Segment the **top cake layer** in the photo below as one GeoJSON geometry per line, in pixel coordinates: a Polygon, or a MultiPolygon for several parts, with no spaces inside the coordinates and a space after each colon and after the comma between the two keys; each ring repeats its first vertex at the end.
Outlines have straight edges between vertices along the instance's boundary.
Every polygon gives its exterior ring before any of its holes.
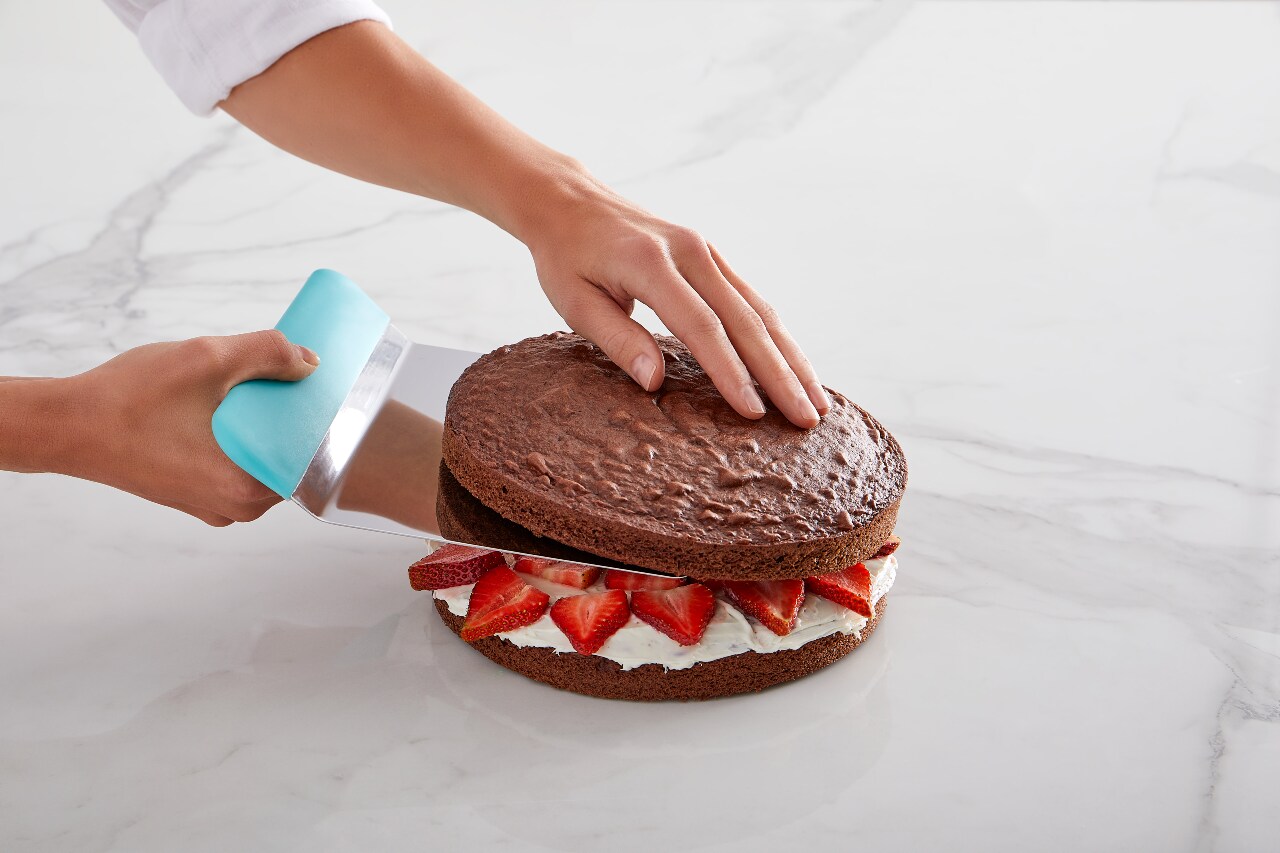
{"type": "Polygon", "coordinates": [[[593,345],[577,335],[559,332],[502,347],[480,358],[455,383],[448,402],[443,445],[445,461],[460,483],[486,506],[538,534],[595,554],[658,570],[703,577],[741,578],[794,577],[837,569],[872,556],[891,533],[906,481],[907,467],[897,441],[870,415],[830,388],[832,408],[815,429],[798,429],[774,409],[758,421],[748,421],[732,410],[685,347],[673,337],[657,338],[666,362],[666,379],[658,392],[645,392],[593,345]]]}

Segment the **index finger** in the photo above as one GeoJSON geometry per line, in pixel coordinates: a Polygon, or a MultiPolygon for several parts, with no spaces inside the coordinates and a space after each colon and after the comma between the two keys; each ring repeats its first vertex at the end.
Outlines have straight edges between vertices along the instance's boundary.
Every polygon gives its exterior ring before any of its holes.
{"type": "Polygon", "coordinates": [[[755,421],[766,413],[766,409],[747,368],[733,346],[718,315],[671,264],[666,264],[634,290],[635,296],[650,307],[673,334],[685,344],[728,403],[742,416],[755,421]]]}

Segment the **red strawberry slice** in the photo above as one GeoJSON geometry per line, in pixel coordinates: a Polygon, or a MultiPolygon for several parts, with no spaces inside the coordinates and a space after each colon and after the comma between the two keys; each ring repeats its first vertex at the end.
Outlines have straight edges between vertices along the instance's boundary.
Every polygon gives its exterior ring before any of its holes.
{"type": "Polygon", "coordinates": [[[871,576],[864,563],[859,563],[840,571],[806,578],[805,583],[808,590],[819,596],[859,613],[865,617],[870,618],[872,614],[870,600],[871,576]]]}
{"type": "Polygon", "coordinates": [[[522,556],[516,559],[513,568],[517,571],[536,576],[552,582],[581,589],[585,589],[597,580],[601,572],[599,568],[574,563],[543,558],[522,556]]]}
{"type": "Polygon", "coordinates": [[[502,554],[497,551],[480,549],[463,545],[447,544],[413,564],[408,570],[411,586],[415,590],[435,590],[474,583],[489,570],[505,562],[502,554]]]}
{"type": "Polygon", "coordinates": [[[476,582],[471,594],[465,619],[461,631],[461,638],[469,642],[534,623],[546,612],[550,599],[547,594],[528,584],[507,566],[503,565],[491,569],[476,582]]]}
{"type": "Polygon", "coordinates": [[[706,586],[698,583],[692,583],[668,590],[637,590],[631,594],[631,607],[636,616],[682,645],[689,646],[697,644],[702,637],[714,613],[716,604],[714,596],[706,586]]]}
{"type": "Polygon", "coordinates": [[[893,535],[881,547],[874,556],[876,558],[886,557],[894,553],[898,548],[902,541],[900,537],[893,535]]]}
{"type": "Polygon", "coordinates": [[[551,608],[551,618],[566,635],[577,652],[584,655],[593,655],[602,647],[606,640],[628,622],[630,615],[626,592],[619,590],[606,591],[567,596],[556,601],[551,608]]]}
{"type": "Polygon", "coordinates": [[[759,621],[777,635],[784,636],[793,629],[805,594],[804,580],[799,579],[767,581],[727,581],[723,583],[724,592],[738,609],[759,621]]]}
{"type": "Polygon", "coordinates": [[[665,577],[621,570],[610,570],[605,571],[605,584],[608,589],[615,590],[663,590],[672,589],[685,584],[688,579],[677,577],[665,577]]]}

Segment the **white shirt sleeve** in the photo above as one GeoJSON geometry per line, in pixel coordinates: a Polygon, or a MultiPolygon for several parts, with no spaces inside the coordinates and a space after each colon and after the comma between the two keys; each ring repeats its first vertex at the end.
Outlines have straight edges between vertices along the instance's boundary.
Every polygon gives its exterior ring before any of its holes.
{"type": "Polygon", "coordinates": [[[374,20],[390,26],[389,17],[371,0],[105,0],[118,17],[137,34],[144,53],[185,105],[196,114],[207,115],[239,84],[261,73],[294,47],[323,32],[358,20],[374,20]]]}

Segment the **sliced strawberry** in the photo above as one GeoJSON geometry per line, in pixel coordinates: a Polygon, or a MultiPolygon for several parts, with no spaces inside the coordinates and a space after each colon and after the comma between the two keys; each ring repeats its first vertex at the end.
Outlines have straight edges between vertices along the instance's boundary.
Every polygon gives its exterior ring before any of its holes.
{"type": "Polygon", "coordinates": [[[536,576],[552,582],[581,589],[585,589],[597,580],[601,572],[599,568],[544,558],[522,556],[516,559],[513,568],[517,571],[536,576]]]}
{"type": "Polygon", "coordinates": [[[699,583],[692,583],[668,590],[639,590],[632,592],[631,607],[636,616],[682,645],[689,646],[698,644],[715,611],[716,602],[714,596],[707,587],[699,583]]]}
{"type": "Polygon", "coordinates": [[[593,655],[601,648],[605,641],[627,622],[630,616],[626,592],[618,590],[607,591],[566,596],[557,600],[551,608],[551,618],[566,635],[577,652],[584,655],[593,655]]]}
{"type": "Polygon", "coordinates": [[[461,631],[461,638],[469,642],[534,623],[546,612],[550,599],[547,594],[528,584],[507,566],[503,565],[491,569],[476,582],[471,594],[465,619],[461,631]]]}
{"type": "Polygon", "coordinates": [[[609,569],[605,573],[605,584],[608,589],[615,590],[663,590],[672,589],[683,585],[687,582],[686,578],[651,575],[630,571],[609,569]]]}
{"type": "Polygon", "coordinates": [[[416,590],[435,590],[474,583],[490,569],[506,563],[500,551],[481,549],[463,545],[447,544],[419,560],[408,569],[411,587],[416,590]]]}
{"type": "Polygon", "coordinates": [[[893,535],[886,541],[874,556],[876,558],[886,557],[894,553],[898,548],[902,541],[900,537],[893,535]]]}
{"type": "Polygon", "coordinates": [[[784,636],[793,629],[805,594],[804,580],[799,579],[763,581],[727,581],[723,583],[724,592],[738,609],[759,621],[777,635],[784,636]]]}
{"type": "Polygon", "coordinates": [[[870,603],[871,576],[864,563],[858,563],[841,571],[805,578],[805,584],[809,591],[869,618],[872,614],[870,603]]]}

